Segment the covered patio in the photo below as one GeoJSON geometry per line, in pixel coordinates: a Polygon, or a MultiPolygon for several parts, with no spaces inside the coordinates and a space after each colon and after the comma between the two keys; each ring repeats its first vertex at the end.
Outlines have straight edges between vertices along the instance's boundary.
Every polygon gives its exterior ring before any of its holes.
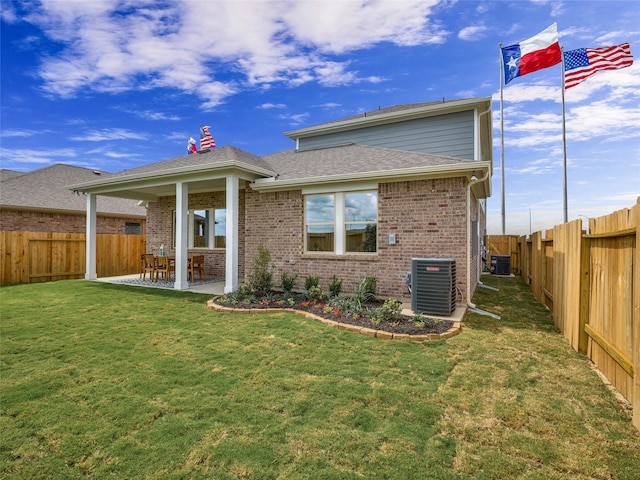
{"type": "MultiPolygon", "coordinates": [[[[85,280],[96,280],[96,227],[97,195],[131,199],[146,207],[167,197],[175,198],[175,217],[173,245],[170,246],[175,255],[175,280],[172,287],[178,290],[190,289],[188,278],[188,263],[189,249],[194,247],[188,241],[189,221],[189,194],[213,193],[223,193],[225,214],[224,283],[223,293],[228,293],[237,289],[239,282],[239,251],[240,195],[247,182],[253,182],[259,178],[267,178],[277,176],[261,158],[236,148],[227,146],[213,151],[202,151],[163,162],[156,163],[106,176],[96,180],[66,187],[75,192],[81,192],[86,195],[86,267],[85,280]]],[[[147,250],[159,248],[150,237],[152,230],[147,237],[147,250]]],[[[171,217],[162,219],[169,225],[171,217]]]]}

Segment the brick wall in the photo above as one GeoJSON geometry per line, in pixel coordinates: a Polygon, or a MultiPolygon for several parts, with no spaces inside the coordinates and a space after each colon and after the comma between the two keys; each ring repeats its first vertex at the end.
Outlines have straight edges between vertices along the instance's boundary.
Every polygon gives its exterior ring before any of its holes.
{"type": "MultiPolygon", "coordinates": [[[[174,195],[170,197],[161,197],[158,202],[150,202],[147,212],[147,252],[157,255],[162,244],[167,255],[175,255],[175,247],[173,243],[173,213],[176,207],[176,199],[174,195]]],[[[225,249],[188,249],[188,254],[203,254],[205,258],[205,274],[207,278],[225,278],[225,249]]],[[[188,209],[224,209],[226,204],[226,192],[213,192],[189,194],[188,209]]],[[[239,201],[239,279],[244,278],[244,218],[244,190],[240,190],[239,201]]]]}
{"type": "Polygon", "coordinates": [[[343,280],[343,292],[351,293],[365,276],[373,275],[377,276],[378,294],[383,297],[410,297],[404,281],[411,268],[411,257],[443,257],[456,259],[457,285],[463,293],[462,301],[466,301],[466,249],[467,245],[466,202],[466,180],[461,178],[384,183],[379,185],[378,196],[378,255],[349,255],[303,254],[303,199],[301,191],[259,193],[249,190],[246,194],[246,248],[245,271],[249,272],[259,244],[263,244],[270,252],[275,266],[274,282],[279,285],[281,273],[298,274],[297,287],[303,287],[305,276],[316,275],[320,277],[321,286],[327,291],[330,280],[334,274],[343,280]],[[396,245],[389,245],[387,236],[391,233],[396,233],[396,245]]]}
{"type": "MultiPolygon", "coordinates": [[[[10,210],[0,210],[0,230],[13,231],[49,232],[62,233],[86,233],[86,216],[84,213],[75,215],[44,212],[37,212],[10,210]]],[[[141,223],[141,235],[145,235],[145,227],[146,221],[143,219],[129,219],[113,217],[97,216],[97,234],[125,234],[125,226],[127,222],[137,222],[141,223]]]]}

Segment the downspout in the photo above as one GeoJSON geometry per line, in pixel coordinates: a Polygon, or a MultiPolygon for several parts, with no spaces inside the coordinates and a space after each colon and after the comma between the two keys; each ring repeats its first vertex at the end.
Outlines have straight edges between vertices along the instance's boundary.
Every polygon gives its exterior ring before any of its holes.
{"type": "Polygon", "coordinates": [[[466,245],[467,243],[467,287],[466,291],[467,295],[467,306],[470,311],[478,314],[492,317],[498,319],[502,318],[501,317],[492,313],[478,309],[470,300],[471,280],[471,241],[472,237],[471,226],[471,209],[470,205],[471,199],[471,187],[480,182],[487,180],[490,173],[488,168],[485,175],[481,178],[474,180],[470,180],[467,186],[467,231],[468,235],[466,245]]]}

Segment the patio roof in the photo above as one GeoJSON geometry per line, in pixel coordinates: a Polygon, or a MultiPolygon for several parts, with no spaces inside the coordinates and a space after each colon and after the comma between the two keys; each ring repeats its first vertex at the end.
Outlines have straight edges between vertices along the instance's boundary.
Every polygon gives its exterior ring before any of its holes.
{"type": "Polygon", "coordinates": [[[154,201],[163,196],[175,195],[175,183],[180,182],[190,182],[190,193],[218,190],[224,190],[226,176],[233,174],[244,180],[252,181],[259,178],[277,175],[262,158],[232,146],[226,146],[217,149],[179,157],[147,165],[113,174],[107,178],[68,186],[67,189],[100,195],[121,197],[149,201],[154,201]]]}

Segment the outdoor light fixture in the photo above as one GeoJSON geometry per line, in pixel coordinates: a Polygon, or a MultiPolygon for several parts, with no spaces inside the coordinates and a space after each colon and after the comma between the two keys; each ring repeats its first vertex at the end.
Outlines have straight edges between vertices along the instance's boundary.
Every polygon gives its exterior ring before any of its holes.
{"type": "Polygon", "coordinates": [[[470,176],[470,181],[474,182],[478,180],[477,175],[476,177],[475,172],[473,172],[471,178],[470,176]]]}

